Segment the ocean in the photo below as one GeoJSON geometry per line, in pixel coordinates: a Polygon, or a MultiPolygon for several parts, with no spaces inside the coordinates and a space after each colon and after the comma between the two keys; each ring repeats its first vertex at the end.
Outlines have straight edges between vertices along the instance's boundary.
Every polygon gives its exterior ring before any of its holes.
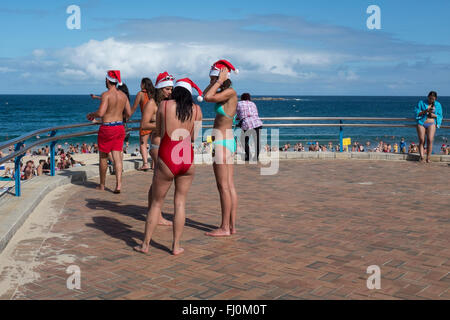
{"type": "MultiPolygon", "coordinates": [[[[255,100],[261,117],[403,117],[412,118],[414,114],[414,108],[420,99],[425,99],[425,97],[337,96],[271,96],[286,99],[281,101],[267,101],[255,100]]],[[[97,109],[100,101],[91,99],[89,95],[0,95],[0,121],[2,129],[0,133],[0,141],[5,141],[38,129],[62,125],[87,122],[85,115],[97,109]]],[[[403,136],[408,144],[418,141],[415,128],[344,128],[344,137],[362,143],[370,140],[372,144],[380,140],[390,143],[398,143],[403,136]]],[[[330,141],[338,144],[339,127],[303,127],[301,128],[281,128],[279,132],[280,146],[288,142],[292,145],[298,142],[305,144],[317,141],[321,144],[326,144],[330,141]]],[[[436,133],[434,153],[439,153],[439,148],[450,136],[450,129],[440,129],[436,133]]],[[[444,117],[450,119],[450,97],[439,97],[438,101],[442,104],[444,117]]],[[[215,116],[213,105],[203,102],[201,106],[204,118],[211,118],[215,116]]],[[[91,143],[96,141],[96,135],[86,137],[82,137],[60,142],[77,143],[91,143]]],[[[132,132],[129,144],[134,148],[138,143],[138,132],[132,132]]],[[[131,120],[136,120],[140,118],[139,107],[131,120]]],[[[64,133],[80,131],[80,129],[75,129],[64,133]]],[[[134,95],[130,99],[134,102],[134,95]]]]}

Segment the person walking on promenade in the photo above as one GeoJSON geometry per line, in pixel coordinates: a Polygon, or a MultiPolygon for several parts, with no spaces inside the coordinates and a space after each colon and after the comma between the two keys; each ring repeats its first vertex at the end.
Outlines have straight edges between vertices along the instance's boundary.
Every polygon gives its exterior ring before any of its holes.
{"type": "MultiPolygon", "coordinates": [[[[143,78],[141,81],[141,91],[137,93],[135,101],[133,107],[130,109],[133,115],[139,104],[141,113],[142,116],[144,113],[144,108],[150,100],[155,97],[155,88],[152,82],[149,78],[143,78]]],[[[145,130],[141,125],[139,133],[140,137],[140,151],[142,155],[143,163],[142,167],[138,170],[147,171],[150,169],[148,162],[148,157],[149,153],[148,148],[148,140],[152,131],[153,130],[145,130]]]]}
{"type": "Polygon", "coordinates": [[[213,168],[220,197],[222,220],[220,227],[218,229],[206,233],[207,236],[216,237],[226,237],[236,233],[236,216],[238,199],[233,176],[234,156],[236,152],[237,146],[232,128],[235,123],[236,117],[236,111],[238,99],[235,90],[231,87],[232,83],[228,76],[232,69],[237,73],[238,72],[231,63],[225,60],[218,60],[212,67],[210,73],[210,84],[205,90],[204,101],[215,103],[215,111],[216,115],[214,123],[213,138],[213,168]]]}
{"type": "Polygon", "coordinates": [[[244,137],[245,155],[245,161],[248,162],[250,157],[249,156],[250,152],[249,143],[250,137],[252,137],[256,147],[252,154],[253,154],[252,161],[259,161],[260,145],[260,132],[262,128],[262,122],[258,114],[258,110],[256,104],[251,101],[251,96],[248,92],[241,95],[241,101],[238,102],[237,109],[237,118],[240,119],[241,127],[244,133],[241,137],[241,143],[244,137]]]}
{"type": "Polygon", "coordinates": [[[152,203],[148,213],[145,229],[145,235],[142,245],[134,247],[137,252],[148,253],[152,236],[159,222],[163,203],[166,195],[173,181],[175,181],[174,207],[175,211],[173,227],[173,236],[172,255],[178,255],[185,251],[179,246],[185,222],[185,213],[186,197],[193,180],[195,172],[194,159],[194,151],[192,145],[198,133],[200,127],[195,125],[195,121],[202,121],[202,112],[199,106],[192,101],[192,86],[202,94],[200,90],[190,79],[186,78],[177,81],[171,100],[162,102],[157,114],[156,135],[162,137],[160,145],[159,154],[152,186],[152,203]]]}
{"type": "Polygon", "coordinates": [[[114,193],[118,194],[121,192],[122,180],[122,158],[123,144],[125,136],[125,130],[123,120],[124,111],[126,117],[131,117],[131,109],[129,101],[126,95],[117,88],[117,84],[122,85],[120,71],[116,70],[111,70],[107,72],[105,83],[108,90],[101,95],[101,102],[98,110],[87,115],[87,120],[92,121],[97,118],[101,118],[102,124],[99,129],[98,135],[99,155],[99,163],[100,183],[97,189],[101,190],[105,190],[106,175],[108,164],[107,165],[108,153],[112,153],[116,175],[116,187],[114,193]]]}
{"type": "Polygon", "coordinates": [[[432,152],[433,143],[435,134],[437,128],[440,128],[443,118],[443,113],[441,104],[437,100],[437,94],[435,91],[431,91],[428,96],[428,101],[421,100],[418,104],[415,109],[415,116],[417,124],[417,131],[419,140],[419,144],[420,162],[424,163],[424,156],[425,134],[427,137],[427,153],[426,162],[429,163],[432,152]]]}

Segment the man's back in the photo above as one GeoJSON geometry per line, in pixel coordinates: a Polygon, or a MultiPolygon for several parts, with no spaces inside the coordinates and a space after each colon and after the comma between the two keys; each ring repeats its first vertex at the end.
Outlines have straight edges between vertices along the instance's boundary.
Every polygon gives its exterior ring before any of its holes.
{"type": "Polygon", "coordinates": [[[122,92],[116,89],[117,88],[113,88],[102,94],[102,104],[106,101],[107,107],[106,111],[103,117],[103,122],[106,123],[110,122],[123,121],[123,113],[127,103],[128,103],[128,99],[126,95],[122,92]]]}

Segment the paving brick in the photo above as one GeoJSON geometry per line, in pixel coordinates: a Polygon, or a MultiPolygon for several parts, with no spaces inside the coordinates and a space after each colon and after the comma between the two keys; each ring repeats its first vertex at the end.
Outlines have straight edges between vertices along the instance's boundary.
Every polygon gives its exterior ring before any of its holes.
{"type": "MultiPolygon", "coordinates": [[[[212,168],[208,166],[199,166],[187,200],[187,218],[182,241],[185,253],[177,258],[170,255],[172,228],[157,227],[149,255],[138,254],[131,248],[142,240],[148,195],[152,173],[137,172],[125,175],[122,195],[96,191],[87,185],[74,185],[67,201],[56,201],[55,206],[66,206],[51,230],[68,235],[66,240],[51,236],[42,245],[42,239],[31,239],[18,244],[14,254],[23,257],[38,249],[36,270],[40,276],[30,283],[18,286],[14,299],[171,299],[391,299],[450,299],[450,257],[448,225],[448,167],[435,163],[421,167],[413,162],[335,160],[331,161],[308,160],[280,162],[280,172],[274,176],[261,176],[257,166],[236,166],[235,179],[239,198],[237,235],[227,239],[213,239],[204,236],[204,232],[217,226],[220,220],[220,204],[212,168]],[[82,291],[68,291],[65,286],[66,266],[56,263],[59,254],[72,255],[82,271],[82,291]],[[367,267],[375,264],[381,267],[382,289],[373,291],[366,289],[367,267]],[[433,192],[415,188],[425,180],[433,180],[433,192]],[[427,196],[427,203],[417,200],[427,196]]],[[[168,218],[173,218],[173,186],[164,204],[163,211],[168,218]]]]}

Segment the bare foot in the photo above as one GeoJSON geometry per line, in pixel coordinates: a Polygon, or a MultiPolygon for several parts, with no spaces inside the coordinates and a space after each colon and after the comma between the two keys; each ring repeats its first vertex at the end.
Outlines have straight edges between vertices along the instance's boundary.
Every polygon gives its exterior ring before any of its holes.
{"type": "Polygon", "coordinates": [[[206,236],[215,237],[229,237],[231,235],[229,230],[225,230],[220,228],[215,230],[214,231],[205,233],[206,236]]]}
{"type": "Polygon", "coordinates": [[[144,165],[138,170],[142,171],[146,171],[145,172],[149,170],[150,168],[148,165],[148,164],[144,165]]]}
{"type": "Polygon", "coordinates": [[[105,186],[103,185],[98,185],[96,188],[96,190],[104,191],[105,190],[105,186]]]}
{"type": "Polygon", "coordinates": [[[419,160],[420,163],[425,163],[425,161],[423,157],[420,157],[419,160]]]}
{"type": "Polygon", "coordinates": [[[137,246],[136,245],[133,249],[138,252],[140,253],[147,254],[148,254],[149,249],[149,245],[141,244],[143,245],[137,246]]]}
{"type": "Polygon", "coordinates": [[[184,251],[184,249],[182,248],[177,248],[179,249],[174,249],[172,250],[172,254],[175,256],[177,256],[183,253],[184,251]]]}
{"type": "Polygon", "coordinates": [[[173,226],[173,222],[168,220],[161,217],[159,220],[158,225],[165,226],[173,226]]]}
{"type": "Polygon", "coordinates": [[[230,234],[232,235],[237,234],[237,229],[235,228],[230,228],[230,234]]]}
{"type": "Polygon", "coordinates": [[[426,160],[426,163],[431,163],[431,161],[428,157],[426,160]]]}

